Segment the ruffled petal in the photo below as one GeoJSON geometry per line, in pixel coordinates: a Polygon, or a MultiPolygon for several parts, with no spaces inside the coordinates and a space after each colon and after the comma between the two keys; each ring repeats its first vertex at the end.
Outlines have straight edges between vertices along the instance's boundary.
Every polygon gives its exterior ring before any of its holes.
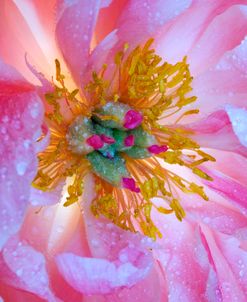
{"type": "Polygon", "coordinates": [[[160,249],[155,249],[155,256],[160,262],[163,267],[166,276],[168,289],[168,295],[169,301],[175,302],[180,301],[190,302],[203,301],[206,289],[209,270],[209,266],[207,256],[202,244],[197,227],[192,223],[186,221],[180,222],[174,217],[170,216],[162,217],[159,214],[153,213],[156,224],[163,234],[163,238],[156,241],[160,245],[160,249]]]}
{"type": "Polygon", "coordinates": [[[213,181],[209,182],[205,182],[209,187],[215,190],[226,198],[231,200],[234,202],[238,203],[241,207],[246,208],[247,208],[247,188],[246,184],[242,185],[239,183],[221,173],[216,171],[211,170],[207,172],[213,179],[213,181]]]}
{"type": "MultiPolygon", "coordinates": [[[[34,23],[30,29],[30,25],[27,21],[23,16],[21,12],[13,1],[5,0],[1,1],[0,8],[0,38],[1,44],[0,55],[7,63],[11,64],[17,68],[27,79],[36,83],[36,81],[28,69],[25,62],[25,53],[28,53],[30,60],[39,70],[48,75],[51,69],[51,67],[40,46],[38,42],[37,36],[34,36],[32,30],[37,27],[34,23]]],[[[36,21],[35,17],[32,17],[32,21],[36,21]]],[[[19,4],[20,1],[15,1],[19,4]]]]}
{"type": "Polygon", "coordinates": [[[38,252],[26,243],[22,241],[17,237],[12,237],[6,244],[3,250],[3,259],[8,268],[10,272],[1,277],[6,283],[12,286],[28,291],[37,295],[40,297],[52,302],[58,301],[52,293],[49,286],[49,279],[48,274],[46,270],[46,262],[44,256],[39,252],[38,252]]]}
{"type": "Polygon", "coordinates": [[[30,190],[30,184],[36,173],[37,163],[36,158],[35,143],[41,132],[41,127],[43,116],[43,108],[41,100],[35,92],[31,90],[32,86],[26,82],[15,70],[8,66],[1,63],[1,77],[0,84],[5,88],[0,96],[0,138],[1,142],[0,151],[0,175],[1,179],[0,186],[0,205],[1,209],[0,213],[1,241],[0,248],[6,241],[8,236],[16,232],[20,226],[28,202],[30,190]]]}
{"type": "Polygon", "coordinates": [[[221,239],[225,240],[226,236],[222,236],[217,234],[216,232],[212,232],[207,226],[201,225],[201,235],[204,246],[207,251],[208,257],[214,270],[216,274],[216,278],[218,281],[220,293],[223,301],[238,301],[243,302],[246,300],[246,296],[242,287],[244,283],[243,276],[238,272],[237,276],[235,275],[237,266],[237,264],[234,264],[234,269],[226,256],[227,253],[229,257],[233,258],[233,254],[244,266],[243,259],[247,257],[245,257],[245,252],[239,248],[239,241],[229,237],[228,243],[227,240],[222,242],[221,239]]]}
{"type": "Polygon", "coordinates": [[[218,16],[210,25],[202,36],[196,43],[193,48],[188,54],[188,56],[190,59],[190,66],[192,74],[196,75],[208,69],[216,63],[222,56],[226,52],[236,47],[240,43],[247,33],[247,6],[233,6],[224,13],[218,16]]]}
{"type": "MultiPolygon", "coordinates": [[[[235,152],[243,155],[247,156],[247,150],[241,143],[234,131],[233,125],[230,120],[229,116],[225,110],[220,110],[211,114],[205,118],[197,122],[184,126],[185,129],[190,130],[195,133],[190,136],[198,142],[201,147],[217,149],[235,152]]],[[[242,136],[242,129],[241,131],[241,138],[242,136]]],[[[242,119],[242,113],[241,115],[241,121],[242,119]]],[[[234,119],[236,117],[231,117],[234,119]]]]}
{"type": "Polygon", "coordinates": [[[245,146],[247,149],[247,122],[246,124],[247,118],[247,110],[240,108],[235,107],[231,105],[228,105],[226,108],[227,113],[231,122],[234,132],[243,146],[245,146]]]}
{"type": "Polygon", "coordinates": [[[218,64],[214,69],[210,70],[195,78],[192,83],[193,87],[193,95],[197,95],[198,99],[193,106],[200,109],[201,114],[206,114],[216,110],[223,106],[223,105],[230,104],[237,106],[246,107],[247,91],[247,79],[244,73],[237,70],[233,70],[229,69],[225,70],[219,69],[218,64]]]}
{"type": "Polygon", "coordinates": [[[7,94],[19,93],[24,92],[28,92],[34,90],[34,89],[33,85],[32,85],[26,81],[26,79],[11,66],[6,64],[0,59],[0,96],[7,94]]]}
{"type": "Polygon", "coordinates": [[[124,9],[129,0],[113,0],[108,6],[101,9],[99,15],[96,26],[95,31],[95,39],[97,44],[101,41],[109,34],[116,29],[116,25],[119,18],[119,17],[124,9]]]}
{"type": "Polygon", "coordinates": [[[125,260],[121,261],[117,261],[120,263],[115,263],[108,260],[96,258],[83,258],[70,253],[64,253],[57,256],[56,261],[60,272],[69,284],[81,293],[92,294],[106,294],[111,292],[116,288],[125,286],[130,287],[144,278],[150,269],[147,261],[143,258],[141,254],[132,248],[132,250],[125,249],[120,256],[125,260]],[[131,261],[137,261],[136,265],[132,264],[131,261]]]}
{"type": "Polygon", "coordinates": [[[70,253],[63,253],[57,256],[56,259],[59,271],[68,283],[79,292],[87,294],[109,294],[114,292],[123,288],[129,288],[147,278],[153,269],[153,261],[148,246],[153,245],[146,239],[141,237],[140,235],[131,233],[123,230],[103,219],[97,219],[93,217],[90,211],[90,201],[94,198],[95,192],[93,186],[93,180],[91,175],[86,177],[85,190],[83,197],[83,202],[85,214],[86,231],[88,242],[92,257],[83,257],[70,253]]]}
{"type": "Polygon", "coordinates": [[[65,60],[69,67],[77,83],[80,84],[86,67],[90,51],[90,46],[99,10],[101,6],[101,0],[95,0],[92,1],[88,0],[78,0],[70,2],[62,0],[59,1],[60,5],[58,11],[58,22],[56,28],[56,38],[65,60]]]}
{"type": "Polygon", "coordinates": [[[137,44],[143,42],[151,37],[167,23],[172,20],[178,15],[180,14],[190,6],[191,0],[174,1],[170,0],[146,1],[137,0],[133,1],[129,1],[125,7],[119,19],[117,27],[118,29],[118,35],[121,43],[128,42],[132,46],[137,44]]]}
{"type": "MultiPolygon", "coordinates": [[[[238,1],[234,0],[229,1],[221,0],[219,1],[191,1],[192,5],[188,5],[188,9],[184,11],[181,15],[176,18],[172,24],[168,27],[164,27],[162,31],[156,34],[157,46],[157,51],[164,59],[174,63],[180,60],[192,50],[195,46],[197,42],[204,33],[208,27],[217,16],[217,15],[221,14],[228,8],[234,4],[243,2],[245,1],[238,1]]],[[[200,47],[200,53],[205,53],[205,49],[200,47]]],[[[207,41],[208,43],[208,49],[212,45],[211,41],[207,41]]],[[[222,29],[220,24],[219,30],[222,29]]],[[[193,61],[193,58],[190,59],[193,61]]]]}

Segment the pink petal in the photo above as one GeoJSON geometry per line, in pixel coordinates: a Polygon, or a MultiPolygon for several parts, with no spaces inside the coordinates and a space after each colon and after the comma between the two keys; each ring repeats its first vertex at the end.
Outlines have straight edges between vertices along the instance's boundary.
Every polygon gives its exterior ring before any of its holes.
{"type": "Polygon", "coordinates": [[[88,294],[104,294],[112,292],[115,288],[124,287],[122,286],[130,287],[132,286],[144,278],[149,272],[152,266],[147,252],[141,251],[134,247],[127,247],[121,250],[117,258],[113,261],[96,258],[84,258],[68,253],[64,253],[57,256],[56,259],[59,271],[70,285],[80,292],[88,294]]]}
{"type": "MultiPolygon", "coordinates": [[[[117,51],[122,50],[124,43],[129,43],[130,47],[134,47],[137,43],[144,43],[151,37],[168,22],[173,19],[190,5],[191,0],[176,1],[170,0],[165,0],[153,1],[149,0],[144,2],[140,0],[130,1],[121,0],[115,1],[105,10],[101,10],[96,30],[96,37],[99,36],[99,40],[102,36],[106,36],[95,48],[89,61],[88,70],[99,70],[105,62],[108,64],[108,70],[112,71],[112,59],[117,51]],[[103,22],[105,24],[102,27],[102,32],[100,27],[103,22]],[[118,22],[116,23],[116,17],[118,17],[118,22]],[[121,14],[120,13],[121,8],[123,8],[121,14]]],[[[87,74],[87,79],[90,77],[87,74]]]]}
{"type": "Polygon", "coordinates": [[[127,42],[134,46],[138,43],[144,42],[151,37],[167,23],[172,20],[189,6],[191,2],[190,0],[177,1],[167,0],[162,0],[154,1],[150,0],[146,1],[136,0],[134,1],[129,1],[125,7],[119,19],[118,24],[118,35],[122,43],[127,42]]]}
{"type": "Polygon", "coordinates": [[[29,199],[31,204],[34,206],[36,206],[53,205],[57,203],[61,200],[62,190],[64,186],[64,185],[63,181],[62,183],[58,184],[56,188],[49,192],[45,192],[34,188],[32,186],[30,189],[30,195],[29,199]]]}
{"type": "Polygon", "coordinates": [[[86,179],[85,189],[83,197],[85,214],[86,232],[91,253],[93,258],[82,257],[69,253],[64,253],[57,256],[56,261],[60,272],[67,282],[74,288],[80,292],[90,294],[110,293],[119,288],[125,287],[129,288],[147,277],[152,269],[153,263],[151,255],[146,246],[152,245],[139,235],[125,231],[108,222],[103,219],[98,220],[93,217],[90,210],[90,203],[95,194],[92,175],[88,175],[86,179]]]}
{"type": "Polygon", "coordinates": [[[10,271],[15,275],[14,279],[10,279],[6,278],[5,282],[11,285],[24,290],[34,293],[39,296],[50,301],[56,301],[56,299],[52,293],[49,286],[49,278],[46,270],[45,263],[45,259],[43,255],[35,250],[30,246],[24,242],[20,241],[18,237],[12,237],[5,246],[3,250],[3,258],[10,271]]]}
{"type": "Polygon", "coordinates": [[[197,95],[198,99],[194,105],[196,108],[200,108],[200,112],[204,114],[211,112],[218,109],[221,105],[228,104],[237,105],[242,107],[246,106],[247,88],[247,80],[243,73],[240,73],[239,70],[233,70],[230,68],[226,70],[220,69],[217,64],[213,70],[210,70],[197,77],[193,81],[193,95],[197,95]]]}
{"type": "Polygon", "coordinates": [[[244,186],[247,182],[247,164],[246,159],[242,156],[238,154],[229,152],[225,152],[218,150],[210,150],[210,154],[215,158],[216,158],[216,162],[209,163],[208,161],[207,165],[207,169],[215,169],[233,179],[244,186]],[[242,169],[236,169],[236,167],[242,167],[242,169]]]}
{"type": "MultiPolygon", "coordinates": [[[[188,54],[190,50],[194,48],[198,40],[204,33],[208,27],[214,19],[218,15],[222,13],[233,4],[241,2],[237,0],[229,1],[219,0],[221,1],[204,1],[203,3],[199,1],[191,1],[192,5],[187,4],[188,9],[183,11],[183,13],[179,15],[169,27],[164,27],[164,29],[158,33],[156,37],[157,42],[157,50],[161,55],[165,59],[169,61],[174,63],[181,59],[188,54]],[[188,26],[184,26],[185,23],[188,26]]],[[[200,53],[205,53],[206,47],[200,49],[200,53]]],[[[213,45],[209,40],[208,45],[213,45]]],[[[218,28],[221,30],[221,27],[218,28]]],[[[193,61],[193,58],[190,59],[193,61]]]]}
{"type": "Polygon", "coordinates": [[[147,278],[141,281],[135,285],[130,288],[122,288],[118,289],[115,293],[108,294],[106,295],[102,295],[84,296],[84,302],[89,302],[100,301],[111,302],[127,302],[125,301],[132,302],[138,301],[149,302],[168,302],[168,294],[166,290],[166,283],[163,275],[160,268],[159,269],[158,265],[154,268],[153,268],[147,278]]]}
{"type": "Polygon", "coordinates": [[[11,66],[6,64],[0,59],[0,85],[1,95],[4,94],[11,94],[19,92],[19,93],[24,92],[28,92],[34,90],[34,86],[27,82],[25,78],[19,73],[18,73],[16,69],[11,66]]]}
{"type": "Polygon", "coordinates": [[[60,8],[58,11],[58,18],[59,18],[56,29],[56,35],[59,46],[66,62],[69,66],[77,83],[81,83],[84,73],[85,68],[87,64],[93,32],[100,7],[101,1],[97,0],[89,1],[91,0],[78,0],[71,2],[60,0],[60,8]]]}
{"type": "Polygon", "coordinates": [[[226,198],[216,190],[209,190],[205,185],[204,188],[209,198],[209,202],[201,201],[195,195],[193,196],[187,195],[183,197],[184,202],[182,203],[186,213],[189,222],[203,223],[208,226],[212,229],[219,231],[225,234],[234,235],[238,234],[238,232],[241,237],[241,232],[246,226],[246,218],[243,207],[237,205],[230,200],[226,198]]]}
{"type": "Polygon", "coordinates": [[[0,151],[0,175],[1,179],[0,186],[0,203],[1,209],[0,213],[1,241],[1,247],[9,236],[17,231],[20,226],[27,204],[29,198],[30,188],[30,184],[36,173],[37,166],[35,145],[36,141],[40,134],[40,128],[43,117],[43,109],[41,101],[35,92],[22,92],[30,88],[29,84],[22,79],[21,76],[8,66],[2,64],[2,71],[4,71],[2,78],[2,84],[6,83],[8,88],[5,94],[0,95],[0,138],[1,142],[0,151]],[[13,86],[12,94],[6,94],[10,91],[13,86]],[[15,79],[18,80],[12,86],[15,79]]]}
{"type": "Polygon", "coordinates": [[[243,146],[245,146],[247,149],[247,122],[246,124],[247,118],[247,110],[240,108],[235,107],[231,105],[228,105],[226,108],[227,113],[232,124],[232,125],[234,132],[243,146]]]}
{"type": "Polygon", "coordinates": [[[191,59],[191,70],[194,75],[200,73],[204,71],[216,63],[225,52],[237,46],[245,36],[247,32],[247,27],[246,6],[234,6],[221,15],[220,15],[213,21],[205,32],[203,36],[198,40],[195,46],[192,50],[188,55],[191,59]]]}
{"type": "MultiPolygon", "coordinates": [[[[213,266],[219,283],[219,287],[223,301],[239,301],[244,302],[246,299],[246,297],[239,281],[239,275],[237,279],[229,263],[225,257],[218,242],[218,237],[213,234],[207,226],[201,225],[201,236],[208,254],[208,256],[211,260],[213,266]]],[[[235,247],[231,245],[232,252],[241,253],[235,243],[235,247]]],[[[233,238],[232,243],[235,242],[233,238]]]]}
{"type": "Polygon", "coordinates": [[[159,214],[153,213],[156,225],[163,234],[163,238],[157,241],[160,247],[159,249],[155,249],[155,256],[160,262],[165,272],[167,283],[169,296],[169,300],[174,302],[178,301],[197,302],[199,296],[204,301],[203,299],[206,289],[209,270],[207,255],[200,239],[197,227],[193,224],[186,221],[180,222],[170,215],[165,217],[159,214]]]}
{"type": "Polygon", "coordinates": [[[99,15],[95,31],[97,41],[99,41],[103,40],[106,36],[116,28],[117,21],[125,6],[127,4],[128,0],[113,0],[108,7],[101,9],[99,15]]]}
{"type": "Polygon", "coordinates": [[[238,203],[243,207],[247,208],[247,188],[246,184],[242,185],[236,181],[232,180],[231,178],[226,176],[221,173],[216,171],[211,170],[206,172],[213,178],[213,181],[209,182],[204,181],[209,187],[215,190],[226,198],[238,203]]]}
{"type": "Polygon", "coordinates": [[[247,155],[247,149],[242,145],[237,137],[234,132],[229,116],[225,110],[220,110],[211,114],[205,118],[197,122],[192,123],[184,126],[185,129],[194,131],[194,134],[190,136],[198,142],[202,147],[219,149],[222,150],[232,151],[243,155],[247,155]]]}
{"type": "Polygon", "coordinates": [[[34,23],[31,28],[15,3],[12,1],[1,1],[0,8],[0,34],[1,44],[0,55],[7,63],[12,64],[24,75],[31,81],[35,82],[35,78],[31,74],[26,66],[25,59],[25,53],[29,54],[30,61],[40,70],[45,73],[46,71],[51,69],[47,60],[41,48],[36,39],[38,37],[33,35],[32,31],[35,27],[34,23]]]}
{"type": "Polygon", "coordinates": [[[0,298],[0,302],[12,301],[25,302],[44,302],[44,299],[41,298],[31,293],[26,292],[7,285],[4,283],[0,283],[0,290],[3,299],[0,298]]]}

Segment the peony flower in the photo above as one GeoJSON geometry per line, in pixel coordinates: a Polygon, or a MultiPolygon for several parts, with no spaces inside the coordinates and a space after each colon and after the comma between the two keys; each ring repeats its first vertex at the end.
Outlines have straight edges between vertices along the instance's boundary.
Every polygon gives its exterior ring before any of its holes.
{"type": "Polygon", "coordinates": [[[246,184],[246,82],[247,42],[246,1],[206,1],[202,0],[164,1],[127,1],[69,0],[47,1],[25,0],[21,1],[3,0],[0,5],[0,38],[0,137],[0,220],[1,234],[0,301],[74,301],[146,301],[245,301],[247,289],[246,184]]]}

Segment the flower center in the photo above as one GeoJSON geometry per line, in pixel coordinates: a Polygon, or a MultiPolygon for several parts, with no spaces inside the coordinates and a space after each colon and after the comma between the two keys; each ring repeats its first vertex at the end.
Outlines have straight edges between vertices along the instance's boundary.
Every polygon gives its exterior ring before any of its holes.
{"type": "Polygon", "coordinates": [[[126,154],[132,158],[138,159],[149,158],[154,154],[158,154],[167,151],[167,145],[159,146],[155,137],[145,131],[141,125],[143,118],[142,113],[132,109],[130,106],[119,102],[109,102],[105,105],[100,107],[93,111],[90,119],[80,115],[72,122],[68,129],[66,137],[68,144],[68,148],[72,153],[80,155],[85,155],[91,164],[92,170],[99,176],[114,186],[127,188],[134,192],[140,192],[140,189],[136,187],[135,183],[126,167],[126,162],[122,155],[126,154]]]}
{"type": "Polygon", "coordinates": [[[114,57],[115,69],[110,77],[106,75],[107,65],[103,66],[101,70],[92,73],[92,79],[85,88],[83,95],[87,95],[87,100],[80,97],[78,88],[71,92],[65,87],[65,77],[61,72],[60,63],[56,59],[56,79],[58,84],[54,84],[54,90],[44,95],[47,102],[46,122],[51,132],[50,143],[46,150],[39,154],[39,170],[32,184],[37,188],[45,191],[54,189],[61,182],[70,177],[70,184],[66,189],[69,193],[63,206],[68,206],[78,201],[83,192],[83,183],[86,173],[94,172],[97,197],[93,200],[91,208],[95,216],[103,215],[122,228],[134,231],[139,231],[153,238],[161,235],[150,216],[153,209],[164,214],[174,213],[179,220],[183,219],[185,215],[179,196],[179,192],[199,195],[202,199],[209,200],[202,187],[174,172],[173,165],[189,169],[197,176],[208,180],[212,180],[207,174],[200,169],[200,164],[207,161],[216,161],[213,157],[202,151],[197,143],[191,139],[191,133],[176,124],[186,115],[199,113],[197,109],[180,112],[185,106],[196,101],[196,97],[189,94],[192,90],[191,85],[192,79],[186,59],[173,65],[166,62],[162,63],[162,59],[151,48],[152,38],[143,46],[138,46],[130,52],[127,45],[114,57]],[[171,116],[175,118],[172,125],[165,125],[166,119],[171,116]],[[155,196],[162,200],[162,204],[156,204],[155,196]]]}

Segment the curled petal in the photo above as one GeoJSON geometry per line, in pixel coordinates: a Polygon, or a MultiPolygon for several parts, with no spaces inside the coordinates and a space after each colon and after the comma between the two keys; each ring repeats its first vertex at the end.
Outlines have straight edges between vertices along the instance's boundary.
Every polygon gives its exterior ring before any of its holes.
{"type": "MultiPolygon", "coordinates": [[[[211,114],[205,118],[197,122],[184,126],[184,129],[191,130],[195,133],[190,136],[195,139],[202,147],[211,148],[235,152],[245,156],[247,156],[247,150],[241,143],[234,131],[233,124],[232,124],[228,114],[225,110],[220,110],[211,114]]],[[[242,119],[242,113],[241,116],[242,119]]]]}
{"type": "Polygon", "coordinates": [[[84,0],[78,0],[70,2],[61,0],[58,12],[58,21],[56,29],[56,37],[60,48],[67,64],[68,64],[77,83],[81,83],[85,69],[86,68],[90,50],[90,44],[92,40],[93,31],[96,23],[96,21],[101,4],[99,0],[89,1],[91,0],[82,1],[84,0]]]}
{"type": "Polygon", "coordinates": [[[4,261],[11,273],[12,278],[9,278],[7,274],[4,278],[6,283],[15,287],[34,293],[40,297],[52,302],[57,301],[51,291],[49,287],[49,279],[48,274],[46,270],[46,262],[44,256],[39,252],[34,249],[29,245],[21,240],[17,237],[11,237],[7,243],[4,247],[3,252],[3,257],[4,261]]]}
{"type": "Polygon", "coordinates": [[[114,262],[109,261],[109,260],[93,258],[84,258],[68,253],[61,254],[56,257],[56,261],[60,272],[71,286],[80,292],[88,294],[102,294],[111,293],[114,289],[125,286],[126,287],[131,287],[139,281],[146,277],[152,266],[152,263],[147,255],[145,256],[134,248],[125,248],[119,255],[119,259],[114,262]]]}
{"type": "MultiPolygon", "coordinates": [[[[216,274],[216,277],[220,285],[220,293],[223,301],[239,301],[244,302],[246,298],[244,293],[244,289],[242,288],[241,283],[244,284],[244,280],[241,282],[239,282],[239,274],[237,277],[235,274],[234,269],[231,265],[227,260],[225,254],[228,253],[230,257],[235,254],[237,260],[243,261],[244,257],[244,252],[238,246],[237,240],[229,239],[229,243],[220,240],[225,237],[218,237],[216,232],[213,233],[207,226],[201,225],[201,237],[209,259],[211,263],[216,274]],[[231,248],[232,252],[228,249],[231,248]],[[241,258],[237,257],[238,254],[241,258]],[[234,243],[234,248],[232,247],[234,243]]],[[[234,265],[236,270],[236,263],[235,265],[234,265]]]]}

